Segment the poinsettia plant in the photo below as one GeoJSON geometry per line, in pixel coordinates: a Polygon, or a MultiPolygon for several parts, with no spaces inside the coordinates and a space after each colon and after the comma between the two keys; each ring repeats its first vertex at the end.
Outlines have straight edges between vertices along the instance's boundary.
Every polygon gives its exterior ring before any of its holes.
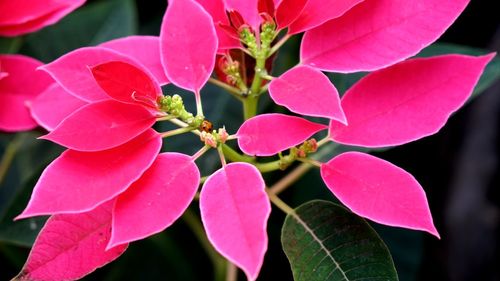
{"type": "MultiPolygon", "coordinates": [[[[416,54],[439,38],[466,8],[468,0],[441,1],[373,0],[320,1],[315,0],[170,0],[162,21],[159,36],[129,36],[75,49],[46,64],[24,55],[0,55],[0,130],[15,132],[42,127],[46,132],[40,137],[66,149],[45,168],[36,182],[27,206],[15,219],[20,220],[40,216],[50,216],[38,235],[26,262],[15,280],[77,280],[116,259],[126,251],[129,244],[162,232],[199,207],[200,217],[194,216],[194,224],[202,225],[215,261],[226,259],[227,280],[235,280],[238,267],[250,281],[258,279],[268,247],[267,227],[272,205],[286,214],[282,232],[282,247],[290,263],[295,280],[398,280],[388,249],[366,220],[390,226],[426,232],[440,239],[439,231],[434,224],[424,189],[411,174],[391,163],[358,150],[402,145],[436,133],[470,97],[484,70],[495,54],[476,56],[452,54],[416,59],[416,54]],[[293,209],[278,195],[311,168],[317,168],[326,187],[340,202],[312,201],[293,209]],[[242,117],[237,130],[229,131],[224,125],[227,112],[216,111],[218,123],[206,115],[207,101],[215,98],[204,92],[208,83],[219,87],[219,95],[228,94],[241,103],[242,117]],[[274,63],[287,41],[302,34],[299,63],[281,73],[273,71],[274,63]],[[327,74],[369,72],[341,96],[327,74]],[[195,139],[194,154],[169,149],[177,138],[195,139]],[[217,155],[217,168],[204,174],[203,161],[213,149],[217,155]],[[352,151],[339,153],[325,161],[318,156],[341,145],[352,147],[352,151]],[[259,107],[262,97],[268,95],[279,111],[266,111],[259,107]],[[273,185],[263,175],[280,170],[283,178],[273,185]]],[[[15,35],[34,30],[57,19],[83,2],[73,2],[64,7],[55,6],[46,11],[21,3],[9,19],[0,18],[0,35],[15,35]]],[[[0,5],[14,10],[13,4],[0,1],[0,5]]]]}

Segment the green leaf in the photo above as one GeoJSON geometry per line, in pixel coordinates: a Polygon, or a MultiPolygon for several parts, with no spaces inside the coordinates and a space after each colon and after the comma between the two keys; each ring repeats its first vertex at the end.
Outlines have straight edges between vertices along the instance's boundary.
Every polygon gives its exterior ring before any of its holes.
{"type": "Polygon", "coordinates": [[[295,209],[294,213],[288,215],[283,226],[281,239],[283,248],[290,262],[295,281],[343,281],[366,280],[399,280],[390,254],[385,244],[367,222],[339,205],[325,201],[315,200],[304,204],[295,209]]]}
{"type": "Polygon", "coordinates": [[[97,45],[103,42],[114,39],[135,34],[138,28],[137,12],[134,0],[115,0],[111,1],[105,1],[89,4],[69,15],[56,24],[28,36],[24,45],[22,52],[46,62],[51,61],[70,51],[81,47],[97,45]]]}

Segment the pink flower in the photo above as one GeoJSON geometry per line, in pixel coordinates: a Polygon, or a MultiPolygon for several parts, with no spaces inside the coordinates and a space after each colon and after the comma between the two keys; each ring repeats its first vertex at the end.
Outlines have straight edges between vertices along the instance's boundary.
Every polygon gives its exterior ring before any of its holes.
{"type": "Polygon", "coordinates": [[[45,72],[35,70],[43,64],[35,59],[20,55],[0,55],[0,130],[10,132],[30,130],[37,127],[37,123],[32,118],[28,107],[34,99],[46,89],[53,82],[45,72]]]}
{"type": "Polygon", "coordinates": [[[8,1],[10,0],[2,0],[0,3],[0,10],[2,14],[0,18],[0,36],[17,36],[36,31],[44,27],[55,23],[68,14],[85,3],[85,0],[43,0],[38,1],[22,0],[8,1]]]}

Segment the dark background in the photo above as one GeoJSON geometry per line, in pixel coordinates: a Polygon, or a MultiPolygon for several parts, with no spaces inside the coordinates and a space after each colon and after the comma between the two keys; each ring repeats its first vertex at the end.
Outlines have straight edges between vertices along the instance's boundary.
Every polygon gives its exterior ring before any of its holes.
{"type": "MultiPolygon", "coordinates": [[[[454,281],[471,280],[500,280],[500,173],[499,169],[500,151],[499,125],[500,121],[500,84],[498,81],[455,114],[438,134],[409,144],[374,154],[403,168],[415,176],[426,191],[436,226],[442,236],[441,241],[425,233],[372,224],[390,247],[401,281],[432,280],[454,281]]],[[[70,16],[54,26],[23,38],[18,51],[49,62],[66,52],[85,45],[93,45],[114,38],[136,33],[158,35],[160,22],[166,7],[166,1],[96,1],[88,1],[84,9],[95,6],[80,14],[70,16]],[[125,18],[131,22],[121,22],[125,18]]],[[[88,276],[85,280],[212,280],[212,270],[210,261],[184,221],[180,220],[164,232],[146,240],[132,243],[126,253],[116,261],[88,276]]],[[[23,246],[15,246],[5,233],[12,225],[8,220],[25,206],[32,188],[44,166],[60,152],[59,148],[40,141],[26,140],[6,179],[0,186],[0,235],[0,280],[9,280],[20,270],[30,249],[23,246]]],[[[472,0],[467,9],[439,41],[494,51],[500,50],[499,10],[494,0],[472,0]]],[[[284,216],[278,209],[274,209],[269,224],[270,245],[259,280],[292,280],[289,264],[281,249],[279,235],[284,216]]],[[[207,93],[215,95],[213,100],[206,99],[209,119],[219,126],[226,124],[230,132],[236,131],[241,115],[238,104],[208,86],[207,93]],[[229,115],[228,119],[221,119],[219,112],[229,115]]],[[[312,171],[282,194],[282,198],[294,207],[312,198],[333,199],[320,179],[318,171],[312,171]]],[[[286,44],[284,55],[275,64],[275,72],[279,73],[286,66],[293,65],[298,56],[298,39],[286,44]]],[[[192,141],[180,138],[167,148],[193,153],[197,148],[192,141]]],[[[213,154],[202,163],[206,172],[215,169],[213,154]]],[[[1,133],[1,152],[15,136],[1,133]]],[[[34,227],[35,231],[43,224],[40,220],[26,222],[23,227],[34,227]]],[[[347,86],[353,78],[331,75],[334,81],[343,80],[347,86]]],[[[30,139],[41,134],[42,130],[26,134],[25,138],[30,139]]],[[[265,178],[269,182],[279,179],[280,174],[265,178]]],[[[261,107],[269,109],[273,106],[264,101],[261,107]]],[[[23,234],[29,237],[22,241],[31,241],[33,234],[23,234]]],[[[167,87],[167,91],[178,91],[167,87]]],[[[245,280],[242,274],[238,280],[245,280]]]]}

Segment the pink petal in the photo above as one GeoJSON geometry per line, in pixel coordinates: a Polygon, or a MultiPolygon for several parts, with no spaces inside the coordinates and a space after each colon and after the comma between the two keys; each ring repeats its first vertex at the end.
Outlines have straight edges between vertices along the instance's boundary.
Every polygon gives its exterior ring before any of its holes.
{"type": "Polygon", "coordinates": [[[281,114],[263,114],[254,117],[244,122],[237,133],[239,147],[245,154],[261,156],[270,156],[302,143],[316,133],[326,128],[325,125],[314,123],[302,118],[281,114]]]}
{"type": "Polygon", "coordinates": [[[377,70],[394,64],[414,55],[440,37],[465,8],[469,0],[444,1],[434,0],[409,1],[405,0],[378,0],[376,1],[365,1],[352,9],[343,16],[330,21],[319,27],[306,33],[303,39],[301,49],[301,62],[323,70],[348,73],[352,72],[377,70]]]}
{"type": "Polygon", "coordinates": [[[226,13],[225,6],[223,0],[195,0],[211,15],[214,24],[218,39],[218,53],[224,53],[223,51],[228,49],[232,49],[241,47],[240,41],[228,35],[220,26],[220,24],[229,25],[229,20],[226,13]]]}
{"type": "Polygon", "coordinates": [[[171,0],[169,4],[162,23],[160,38],[160,47],[163,66],[167,76],[171,82],[180,87],[197,93],[208,80],[214,67],[218,43],[214,25],[210,16],[198,3],[191,0],[171,0]]]}
{"type": "Polygon", "coordinates": [[[287,27],[293,22],[300,16],[308,1],[309,0],[284,0],[279,3],[279,6],[277,6],[276,13],[275,17],[278,25],[278,29],[282,29],[287,27]]]}
{"type": "Polygon", "coordinates": [[[111,210],[114,202],[108,202],[89,212],[77,214],[64,214],[52,216],[45,224],[34,244],[27,261],[22,270],[15,280],[76,280],[81,278],[116,259],[126,250],[128,245],[123,245],[107,250],[105,249],[111,235],[111,210]]]}
{"type": "Polygon", "coordinates": [[[113,229],[112,236],[108,248],[125,243],[142,239],[164,230],[180,217],[194,198],[200,182],[200,172],[190,156],[177,153],[164,153],[159,155],[151,167],[125,192],[118,197],[113,214],[113,229]]]}
{"type": "Polygon", "coordinates": [[[253,28],[254,30],[259,31],[260,29],[259,27],[262,20],[259,14],[258,7],[258,0],[225,0],[227,10],[234,10],[240,13],[243,18],[247,24],[253,28]]]}
{"type": "Polygon", "coordinates": [[[358,4],[365,0],[308,0],[300,15],[289,27],[289,34],[296,34],[316,27],[328,21],[339,17],[358,4]]]}
{"type": "Polygon", "coordinates": [[[169,82],[164,72],[160,57],[160,44],[159,37],[153,36],[128,36],[130,37],[121,38],[103,43],[99,46],[111,49],[117,52],[130,57],[139,62],[151,72],[158,82],[162,85],[168,84],[169,82]]]}
{"type": "Polygon", "coordinates": [[[30,105],[31,115],[39,125],[50,131],[56,127],[67,117],[80,108],[87,104],[87,103],[71,95],[56,83],[53,84],[32,101],[30,105]]]}
{"type": "Polygon", "coordinates": [[[40,1],[22,0],[10,1],[6,0],[4,1],[0,1],[0,11],[8,11],[8,13],[2,13],[2,17],[0,17],[0,36],[15,36],[35,31],[47,26],[55,23],[68,14],[85,3],[85,0],[68,0],[62,1],[54,0],[40,1]]]}
{"type": "Polygon", "coordinates": [[[158,133],[150,129],[133,140],[121,146],[108,150],[96,152],[83,152],[68,150],[50,164],[44,171],[35,187],[28,206],[17,219],[41,215],[85,212],[93,209],[97,206],[123,192],[145,172],[152,164],[161,148],[162,141],[158,133]]]}
{"type": "Polygon", "coordinates": [[[339,200],[356,214],[382,224],[426,231],[439,238],[439,234],[434,226],[424,190],[411,174],[388,162],[367,154],[356,152],[348,152],[338,156],[321,166],[321,175],[326,184],[339,200]]]}
{"type": "Polygon", "coordinates": [[[162,91],[159,85],[151,76],[142,69],[128,63],[120,61],[110,61],[91,67],[91,71],[93,76],[99,85],[106,93],[110,97],[121,102],[135,104],[141,104],[156,109],[158,107],[157,102],[160,96],[162,96],[162,91]]]}
{"type": "Polygon", "coordinates": [[[475,57],[460,55],[449,55],[430,58],[409,60],[393,66],[370,74],[353,86],[343,97],[341,103],[347,118],[348,127],[333,120],[330,125],[330,134],[333,140],[345,144],[373,147],[400,145],[435,133],[444,126],[450,115],[463,105],[469,97],[486,65],[493,58],[494,54],[480,57],[475,57]]]}
{"type": "Polygon", "coordinates": [[[37,127],[37,124],[30,115],[29,108],[25,105],[46,89],[53,82],[47,74],[36,70],[42,63],[32,58],[20,55],[0,55],[0,66],[4,76],[0,81],[0,130],[11,132],[29,130],[37,127]]]}
{"type": "Polygon", "coordinates": [[[81,151],[98,151],[113,148],[129,141],[148,129],[157,121],[155,115],[140,105],[127,104],[112,100],[107,100],[86,105],[75,112],[62,121],[53,131],[40,138],[52,141],[68,148],[81,151]]]}
{"type": "Polygon", "coordinates": [[[200,207],[202,219],[209,240],[222,255],[243,270],[247,276],[248,280],[255,280],[259,273],[267,247],[268,240],[266,232],[267,222],[271,210],[269,200],[265,192],[265,184],[259,171],[252,165],[245,163],[230,163],[210,176],[205,183],[200,195],[200,207]]]}
{"type": "Polygon", "coordinates": [[[286,72],[278,78],[272,80],[269,86],[269,92],[272,99],[278,104],[286,107],[293,112],[300,114],[312,116],[330,118],[346,124],[346,120],[340,104],[340,98],[336,89],[325,74],[315,69],[307,66],[298,66],[286,72]]]}
{"type": "Polygon", "coordinates": [[[49,73],[65,90],[79,98],[91,102],[109,99],[108,95],[101,89],[93,77],[89,68],[99,64],[111,61],[121,61],[141,66],[127,56],[121,54],[109,49],[100,47],[87,47],[75,50],[46,65],[42,66],[41,69],[49,73]]]}

